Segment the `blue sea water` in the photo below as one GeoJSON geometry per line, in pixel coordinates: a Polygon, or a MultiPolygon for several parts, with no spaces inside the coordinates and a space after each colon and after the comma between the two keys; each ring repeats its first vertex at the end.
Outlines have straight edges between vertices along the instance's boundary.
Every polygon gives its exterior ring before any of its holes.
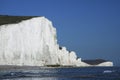
{"type": "Polygon", "coordinates": [[[120,67],[78,67],[72,68],[73,67],[69,68],[71,67],[66,68],[68,67],[64,68],[66,67],[62,68],[46,68],[42,67],[40,68],[32,67],[34,68],[30,68],[14,69],[0,70],[0,80],[120,80],[120,67]]]}

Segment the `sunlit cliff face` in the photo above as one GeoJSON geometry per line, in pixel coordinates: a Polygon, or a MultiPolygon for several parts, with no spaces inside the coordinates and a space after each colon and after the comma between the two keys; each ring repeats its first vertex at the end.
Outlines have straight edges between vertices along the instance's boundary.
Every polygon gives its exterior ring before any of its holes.
{"type": "Polygon", "coordinates": [[[21,22],[14,24],[1,25],[0,28],[0,64],[3,65],[23,65],[38,66],[51,65],[55,64],[66,65],[75,65],[80,62],[82,61],[75,59],[77,58],[75,52],[72,51],[71,53],[68,52],[64,46],[62,49],[59,49],[59,45],[57,43],[56,34],[56,30],[52,25],[51,21],[50,21],[44,17],[37,17],[28,20],[24,20],[21,22]]]}
{"type": "Polygon", "coordinates": [[[90,66],[90,65],[81,61],[81,58],[78,58],[78,60],[76,54],[74,51],[68,52],[65,47],[61,47],[61,49],[57,43],[56,30],[53,26],[51,21],[50,21],[44,17],[34,17],[36,18],[27,19],[29,20],[24,20],[18,23],[2,25],[0,27],[0,65],[11,65],[28,66],[38,66],[55,65],[72,66],[90,66]]]}

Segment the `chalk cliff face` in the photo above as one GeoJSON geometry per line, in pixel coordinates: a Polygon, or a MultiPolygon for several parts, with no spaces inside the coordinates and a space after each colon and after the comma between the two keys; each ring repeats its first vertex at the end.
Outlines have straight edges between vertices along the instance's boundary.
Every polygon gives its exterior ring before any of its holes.
{"type": "Polygon", "coordinates": [[[56,34],[56,30],[53,26],[51,22],[52,21],[50,21],[44,17],[35,17],[37,18],[28,19],[30,20],[25,20],[16,24],[14,24],[4,25],[0,26],[0,64],[3,65],[25,65],[36,66],[53,65],[57,64],[64,65],[76,65],[77,61],[78,62],[76,58],[77,58],[75,52],[72,51],[71,53],[68,52],[64,46],[62,49],[59,49],[59,45],[57,43],[56,34]]]}
{"type": "Polygon", "coordinates": [[[24,21],[15,24],[11,24],[1,25],[0,28],[0,65],[8,65],[31,66],[37,66],[54,65],[62,65],[67,66],[65,65],[78,66],[87,66],[89,65],[83,62],[82,62],[80,58],[78,60],[76,54],[74,51],[68,52],[65,47],[60,48],[58,44],[57,43],[56,29],[53,27],[52,22],[47,19],[44,17],[37,17],[26,20],[22,20],[24,21]]]}

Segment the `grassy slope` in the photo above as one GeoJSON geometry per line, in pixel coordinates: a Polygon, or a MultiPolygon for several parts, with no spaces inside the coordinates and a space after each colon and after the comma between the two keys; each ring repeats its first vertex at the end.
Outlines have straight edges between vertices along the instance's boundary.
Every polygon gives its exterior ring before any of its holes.
{"type": "Polygon", "coordinates": [[[0,15],[0,25],[9,24],[21,22],[23,20],[32,19],[30,18],[36,17],[38,16],[12,16],[4,15],[0,15]]]}

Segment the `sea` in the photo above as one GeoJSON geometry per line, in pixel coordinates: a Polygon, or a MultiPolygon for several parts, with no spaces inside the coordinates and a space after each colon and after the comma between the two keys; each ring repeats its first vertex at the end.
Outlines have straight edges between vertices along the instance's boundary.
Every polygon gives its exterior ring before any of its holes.
{"type": "Polygon", "coordinates": [[[10,69],[8,68],[0,69],[0,80],[120,80],[120,67],[31,67],[19,68],[13,67],[15,68],[10,68],[10,69]]]}

